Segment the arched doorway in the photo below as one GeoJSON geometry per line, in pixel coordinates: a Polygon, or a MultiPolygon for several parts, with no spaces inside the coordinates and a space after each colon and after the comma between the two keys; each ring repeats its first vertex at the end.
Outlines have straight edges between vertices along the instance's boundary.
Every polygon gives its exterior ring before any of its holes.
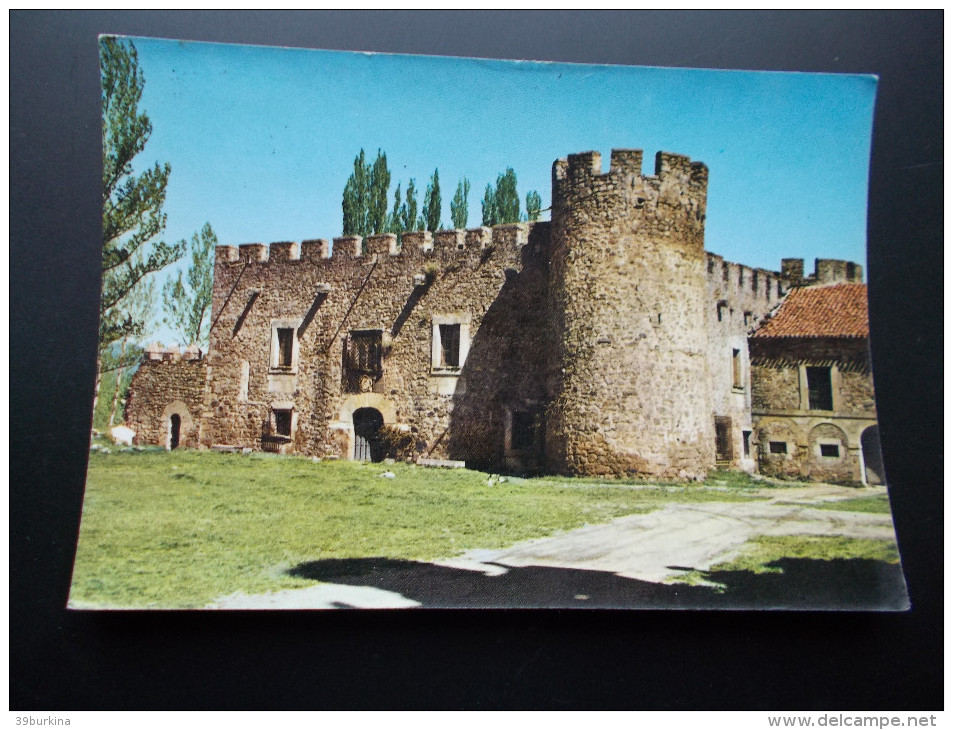
{"type": "Polygon", "coordinates": [[[377,409],[365,407],[354,411],[353,417],[354,439],[354,459],[360,461],[380,461],[383,457],[382,448],[379,437],[380,431],[384,424],[383,416],[377,409]]]}
{"type": "Polygon", "coordinates": [[[866,472],[867,484],[885,484],[885,477],[882,460],[878,425],[867,427],[861,434],[861,444],[863,460],[866,472]]]}
{"type": "Polygon", "coordinates": [[[170,424],[169,447],[171,451],[179,447],[181,426],[181,417],[175,413],[170,416],[170,424]]]}

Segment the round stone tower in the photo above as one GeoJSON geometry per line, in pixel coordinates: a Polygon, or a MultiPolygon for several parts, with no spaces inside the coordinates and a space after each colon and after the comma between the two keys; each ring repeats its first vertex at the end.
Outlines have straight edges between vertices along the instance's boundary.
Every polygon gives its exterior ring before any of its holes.
{"type": "Polygon", "coordinates": [[[654,176],[643,176],[641,150],[612,150],[610,172],[601,175],[601,155],[592,151],[555,161],[553,171],[552,240],[550,295],[558,365],[550,384],[553,400],[546,416],[546,450],[550,468],[566,473],[586,475],[608,474],[673,478],[701,478],[715,465],[715,443],[711,388],[706,357],[707,350],[704,233],[708,172],[706,166],[679,155],[658,152],[654,176]]]}

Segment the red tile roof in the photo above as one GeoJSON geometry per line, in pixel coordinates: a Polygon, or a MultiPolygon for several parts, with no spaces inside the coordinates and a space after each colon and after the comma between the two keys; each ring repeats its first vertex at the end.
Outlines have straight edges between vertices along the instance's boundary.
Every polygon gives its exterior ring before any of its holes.
{"type": "Polygon", "coordinates": [[[833,285],[795,288],[786,297],[778,311],[751,336],[757,337],[839,337],[860,338],[869,336],[866,284],[843,283],[833,285]]]}

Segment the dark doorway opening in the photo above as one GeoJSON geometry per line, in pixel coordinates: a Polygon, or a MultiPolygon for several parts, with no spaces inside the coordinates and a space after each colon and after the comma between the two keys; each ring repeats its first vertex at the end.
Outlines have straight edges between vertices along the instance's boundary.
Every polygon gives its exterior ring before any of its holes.
{"type": "Polygon", "coordinates": [[[865,466],[867,483],[873,485],[886,483],[880,446],[878,426],[870,426],[861,433],[861,444],[863,460],[865,466]]]}
{"type": "Polygon", "coordinates": [[[353,421],[355,438],[354,459],[360,461],[380,461],[384,458],[383,447],[380,440],[380,431],[384,424],[383,418],[380,412],[372,408],[362,408],[355,411],[353,415],[353,421]]]}
{"type": "Polygon", "coordinates": [[[733,458],[732,429],[732,419],[728,417],[715,416],[715,423],[716,447],[716,462],[730,462],[733,458]]]}
{"type": "Polygon", "coordinates": [[[181,417],[177,414],[172,414],[170,417],[170,437],[169,446],[170,450],[176,449],[179,445],[180,441],[181,417]]]}

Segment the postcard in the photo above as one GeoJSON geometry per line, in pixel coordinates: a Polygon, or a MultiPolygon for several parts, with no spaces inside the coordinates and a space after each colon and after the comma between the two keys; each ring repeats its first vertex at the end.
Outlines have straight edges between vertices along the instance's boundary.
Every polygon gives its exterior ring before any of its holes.
{"type": "Polygon", "coordinates": [[[880,452],[870,356],[865,266],[868,174],[876,80],[873,76],[608,66],[319,51],[106,36],[100,38],[103,118],[103,278],[97,383],[85,500],[69,604],[74,609],[516,608],[905,610],[908,603],[880,452]]]}

